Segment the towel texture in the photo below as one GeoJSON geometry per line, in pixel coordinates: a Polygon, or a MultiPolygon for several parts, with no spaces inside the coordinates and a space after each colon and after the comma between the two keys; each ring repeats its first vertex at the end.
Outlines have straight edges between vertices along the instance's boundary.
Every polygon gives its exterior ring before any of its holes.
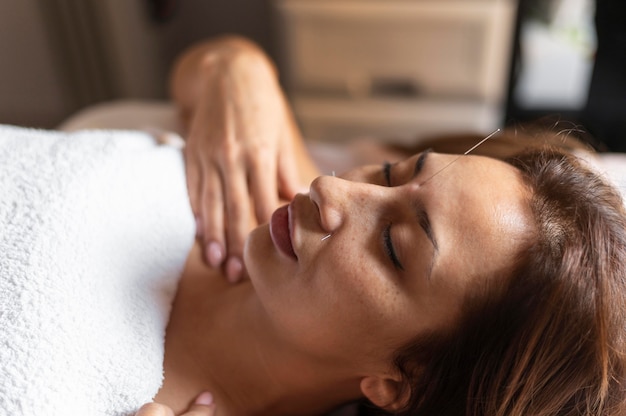
{"type": "Polygon", "coordinates": [[[161,386],[164,334],[177,283],[193,241],[195,228],[186,190],[183,160],[179,150],[166,146],[158,146],[150,135],[138,132],[112,131],[92,131],[64,133],[0,126],[0,415],[130,415],[143,403],[151,400],[161,386]]]}

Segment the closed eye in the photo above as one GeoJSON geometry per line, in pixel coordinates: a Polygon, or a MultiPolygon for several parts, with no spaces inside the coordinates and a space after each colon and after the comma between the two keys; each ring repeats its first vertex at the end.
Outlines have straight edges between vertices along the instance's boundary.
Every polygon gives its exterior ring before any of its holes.
{"type": "Polygon", "coordinates": [[[427,156],[431,153],[432,153],[432,148],[427,148],[429,149],[424,150],[417,159],[414,168],[413,177],[415,177],[421,172],[426,161],[427,156]]]}
{"type": "Polygon", "coordinates": [[[391,187],[391,163],[387,162],[384,162],[383,165],[383,173],[385,180],[387,186],[391,187]]]}
{"type": "MultiPolygon", "coordinates": [[[[414,168],[413,174],[413,178],[417,176],[421,172],[426,160],[427,156],[432,153],[432,149],[428,148],[421,153],[417,159],[414,168]]],[[[389,187],[394,186],[392,185],[391,170],[393,165],[389,162],[384,162],[383,165],[382,170],[386,185],[389,187]]]]}

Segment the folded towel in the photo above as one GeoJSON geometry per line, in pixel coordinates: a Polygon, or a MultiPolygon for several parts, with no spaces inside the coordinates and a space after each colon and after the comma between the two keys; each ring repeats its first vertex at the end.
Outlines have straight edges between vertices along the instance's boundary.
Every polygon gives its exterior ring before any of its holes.
{"type": "Polygon", "coordinates": [[[186,190],[183,159],[179,149],[157,145],[150,135],[138,132],[112,131],[92,131],[64,133],[0,126],[0,415],[131,415],[142,404],[152,399],[161,385],[165,328],[179,276],[193,241],[195,228],[186,190]]]}

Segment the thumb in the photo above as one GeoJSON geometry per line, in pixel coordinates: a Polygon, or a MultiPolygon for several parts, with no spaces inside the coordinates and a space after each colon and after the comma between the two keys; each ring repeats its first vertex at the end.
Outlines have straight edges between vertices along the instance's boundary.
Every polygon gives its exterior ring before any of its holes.
{"type": "Polygon", "coordinates": [[[213,401],[213,397],[211,393],[207,392],[203,392],[197,397],[192,405],[180,416],[214,416],[216,407],[213,401]]]}

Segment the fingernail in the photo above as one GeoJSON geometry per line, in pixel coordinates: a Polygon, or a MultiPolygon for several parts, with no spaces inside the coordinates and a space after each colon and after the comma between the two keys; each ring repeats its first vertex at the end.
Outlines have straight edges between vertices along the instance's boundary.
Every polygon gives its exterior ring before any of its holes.
{"type": "Polygon", "coordinates": [[[202,221],[200,217],[196,216],[195,218],[196,224],[196,238],[202,238],[203,234],[203,226],[202,221]]]}
{"type": "Polygon", "coordinates": [[[213,241],[213,242],[209,243],[206,249],[206,255],[209,263],[212,267],[216,268],[220,266],[224,259],[224,251],[219,243],[213,241]]]}
{"type": "Polygon", "coordinates": [[[199,405],[211,405],[213,402],[213,395],[209,392],[203,392],[196,398],[194,404],[199,405]]]}
{"type": "Polygon", "coordinates": [[[226,272],[228,281],[232,283],[237,283],[241,279],[241,275],[243,270],[243,264],[239,259],[235,257],[231,257],[228,261],[226,267],[226,272]]]}

